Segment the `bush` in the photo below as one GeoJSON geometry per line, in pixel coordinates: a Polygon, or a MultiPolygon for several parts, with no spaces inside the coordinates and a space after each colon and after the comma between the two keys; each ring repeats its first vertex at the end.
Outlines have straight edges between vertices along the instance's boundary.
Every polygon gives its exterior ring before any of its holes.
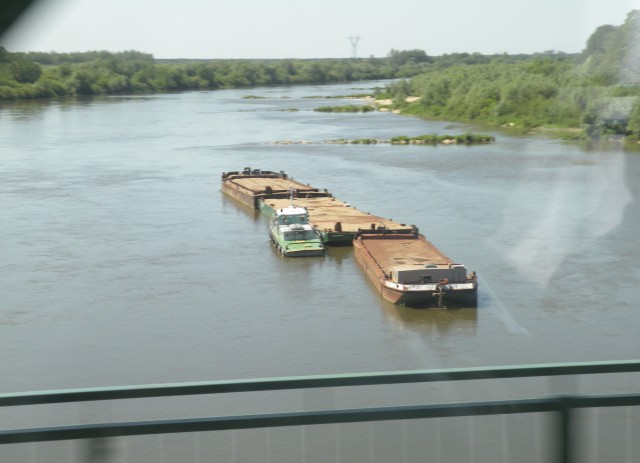
{"type": "Polygon", "coordinates": [[[11,68],[13,77],[17,82],[24,83],[33,83],[37,81],[40,77],[42,73],[42,69],[40,65],[31,62],[19,60],[11,62],[11,68]]]}
{"type": "Polygon", "coordinates": [[[325,106],[319,107],[314,109],[314,111],[323,112],[337,112],[342,113],[349,112],[353,113],[358,112],[369,112],[374,110],[373,106],[363,105],[345,105],[343,106],[325,106]]]}

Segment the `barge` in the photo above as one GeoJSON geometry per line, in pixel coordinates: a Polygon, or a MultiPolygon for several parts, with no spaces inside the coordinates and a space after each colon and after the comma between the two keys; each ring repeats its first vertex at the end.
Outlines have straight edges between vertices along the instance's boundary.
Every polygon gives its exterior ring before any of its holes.
{"type": "Polygon", "coordinates": [[[282,171],[278,172],[256,169],[247,167],[240,171],[222,173],[222,192],[253,209],[259,209],[260,200],[266,198],[289,198],[291,189],[294,189],[296,197],[327,197],[331,195],[325,190],[320,190],[296,181],[282,171]]]}
{"type": "MultiPolygon", "coordinates": [[[[403,224],[361,211],[347,203],[332,196],[323,197],[317,196],[304,198],[300,197],[296,198],[296,205],[305,208],[309,214],[309,222],[318,233],[325,245],[338,246],[351,246],[358,231],[366,229],[371,233],[411,233],[416,226],[403,224]]],[[[288,205],[288,200],[269,197],[260,198],[260,210],[273,218],[276,211],[288,205]]]]}
{"type": "Polygon", "coordinates": [[[465,266],[453,262],[416,230],[412,233],[399,234],[371,233],[364,231],[358,233],[353,243],[355,258],[366,275],[383,298],[395,304],[411,307],[426,307],[430,306],[445,307],[476,307],[478,283],[475,271],[468,274],[465,266]]]}

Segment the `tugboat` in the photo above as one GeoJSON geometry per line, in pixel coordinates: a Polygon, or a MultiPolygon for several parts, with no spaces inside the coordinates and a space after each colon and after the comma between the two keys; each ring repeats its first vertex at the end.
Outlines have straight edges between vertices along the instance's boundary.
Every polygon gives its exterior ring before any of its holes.
{"type": "Polygon", "coordinates": [[[275,211],[275,217],[271,220],[269,225],[270,237],[275,246],[282,255],[289,257],[304,257],[323,256],[325,253],[325,248],[320,237],[309,223],[309,216],[308,212],[305,208],[295,206],[293,202],[293,189],[291,195],[291,203],[289,207],[280,208],[275,211]]]}

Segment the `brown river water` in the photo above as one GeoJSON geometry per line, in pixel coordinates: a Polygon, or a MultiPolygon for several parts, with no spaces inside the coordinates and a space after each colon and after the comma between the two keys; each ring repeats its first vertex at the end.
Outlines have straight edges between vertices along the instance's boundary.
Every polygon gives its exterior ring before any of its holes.
{"type": "MultiPolygon", "coordinates": [[[[361,84],[265,88],[6,105],[0,106],[0,353],[0,393],[72,388],[292,376],[631,359],[640,358],[640,154],[624,152],[619,146],[588,147],[535,137],[515,137],[495,132],[496,143],[478,146],[333,145],[322,142],[342,138],[376,138],[485,131],[454,123],[424,121],[391,113],[337,114],[314,112],[316,106],[350,104],[353,100],[317,98],[366,92],[380,82],[361,84]],[[285,171],[295,179],[327,190],[361,210],[418,226],[425,236],[454,260],[480,275],[478,309],[418,310],[394,306],[380,299],[356,264],[350,248],[331,248],[325,258],[284,259],[270,247],[266,218],[221,195],[220,173],[246,167],[285,171]]],[[[111,443],[104,461],[337,462],[546,462],[551,451],[548,417],[518,415],[208,433],[123,439],[111,443]]],[[[376,387],[197,398],[29,407],[3,410],[0,429],[63,424],[392,405],[538,397],[563,392],[638,392],[638,374],[609,378],[583,377],[566,385],[541,379],[376,387]]],[[[633,409],[585,412],[582,427],[582,461],[640,462],[640,414],[633,409]]],[[[0,462],[86,461],[79,442],[0,446],[0,462]]]]}

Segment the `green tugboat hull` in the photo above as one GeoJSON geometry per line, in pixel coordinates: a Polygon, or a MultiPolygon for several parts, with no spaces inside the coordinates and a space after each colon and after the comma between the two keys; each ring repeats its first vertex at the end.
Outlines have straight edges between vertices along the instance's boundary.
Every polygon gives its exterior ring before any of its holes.
{"type": "Polygon", "coordinates": [[[324,256],[325,252],[325,248],[320,239],[308,240],[299,240],[291,241],[283,239],[277,232],[276,226],[270,226],[270,238],[277,250],[283,255],[287,257],[309,257],[324,256]]]}
{"type": "Polygon", "coordinates": [[[322,241],[325,245],[336,246],[351,246],[356,233],[334,232],[320,232],[321,237],[322,241]]]}

